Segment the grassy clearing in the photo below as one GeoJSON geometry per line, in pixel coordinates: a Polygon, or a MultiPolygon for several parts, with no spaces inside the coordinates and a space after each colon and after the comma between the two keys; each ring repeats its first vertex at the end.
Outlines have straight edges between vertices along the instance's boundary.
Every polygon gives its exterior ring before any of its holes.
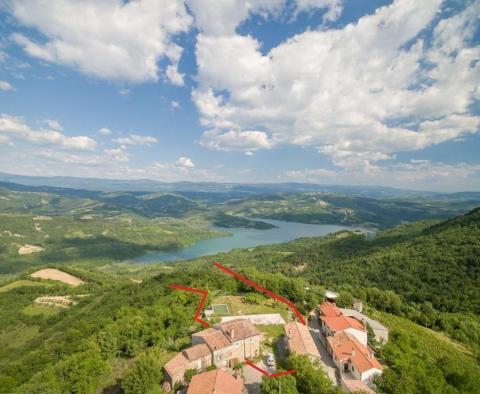
{"type": "MultiPolygon", "coordinates": [[[[121,381],[127,371],[131,368],[135,361],[138,357],[132,358],[116,358],[111,361],[110,367],[108,371],[101,379],[101,383],[97,392],[118,392],[119,386],[119,381],[121,381]]],[[[150,351],[155,353],[161,365],[163,365],[173,357],[177,352],[159,351],[156,349],[150,351]]]]}
{"type": "Polygon", "coordinates": [[[262,354],[269,353],[277,354],[277,345],[278,341],[282,338],[285,332],[283,325],[257,325],[256,328],[264,334],[264,339],[261,345],[262,354]]]}
{"type": "Polygon", "coordinates": [[[18,280],[10,283],[2,287],[0,287],[0,292],[5,292],[16,288],[28,286],[44,286],[48,287],[53,285],[50,283],[41,282],[39,281],[25,280],[21,279],[23,280],[18,280]]]}
{"type": "Polygon", "coordinates": [[[23,313],[28,316],[44,316],[46,317],[54,315],[60,312],[62,309],[57,307],[44,305],[28,305],[23,309],[23,313]]]}
{"type": "Polygon", "coordinates": [[[9,330],[4,332],[0,332],[0,348],[17,348],[21,346],[38,335],[39,331],[39,326],[33,325],[35,326],[25,326],[15,327],[15,329],[9,330]]]}
{"type": "Polygon", "coordinates": [[[288,317],[287,307],[280,303],[272,299],[266,299],[258,304],[249,304],[244,302],[244,296],[219,296],[213,300],[212,304],[227,304],[230,311],[230,315],[239,315],[262,314],[266,314],[279,313],[285,319],[289,318],[288,317]]]}
{"type": "Polygon", "coordinates": [[[373,318],[378,320],[391,330],[403,331],[407,331],[409,335],[415,337],[418,342],[422,344],[422,349],[432,360],[437,360],[443,357],[456,357],[459,362],[472,361],[472,352],[462,344],[452,339],[443,333],[437,332],[427,328],[420,326],[405,318],[381,312],[376,311],[371,314],[373,318]]]}

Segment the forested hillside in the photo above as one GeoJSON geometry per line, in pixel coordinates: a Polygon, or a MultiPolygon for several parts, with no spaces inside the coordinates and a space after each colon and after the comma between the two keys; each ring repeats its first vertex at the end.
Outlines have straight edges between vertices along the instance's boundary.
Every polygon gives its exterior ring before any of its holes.
{"type": "Polygon", "coordinates": [[[442,219],[463,213],[478,206],[479,202],[473,193],[467,200],[459,198],[451,200],[441,197],[432,197],[428,198],[416,196],[400,198],[372,198],[360,196],[331,193],[309,192],[311,193],[275,193],[252,197],[237,201],[226,202],[223,209],[230,214],[273,219],[308,223],[349,224],[359,224],[377,227],[390,227],[405,222],[429,219],[442,219]]]}
{"type": "Polygon", "coordinates": [[[189,262],[143,267],[125,264],[84,267],[81,258],[67,270],[86,283],[75,288],[47,280],[31,279],[27,273],[0,287],[0,393],[60,393],[67,392],[94,393],[97,389],[121,388],[127,393],[160,392],[161,367],[174,353],[189,343],[191,333],[203,328],[191,320],[199,299],[194,295],[172,291],[167,285],[176,283],[208,289],[211,295],[250,295],[252,289],[214,269],[212,263],[219,260],[294,302],[304,314],[320,302],[325,286],[340,291],[339,305],[349,305],[354,296],[365,300],[367,311],[392,330],[388,346],[377,348],[377,355],[389,368],[377,383],[381,393],[477,393],[480,386],[479,349],[479,252],[480,226],[479,209],[468,214],[443,222],[420,222],[381,232],[372,240],[346,231],[320,238],[302,239],[288,243],[234,251],[189,262]],[[65,295],[77,301],[64,309],[37,306],[33,300],[44,295],[65,295]]]}

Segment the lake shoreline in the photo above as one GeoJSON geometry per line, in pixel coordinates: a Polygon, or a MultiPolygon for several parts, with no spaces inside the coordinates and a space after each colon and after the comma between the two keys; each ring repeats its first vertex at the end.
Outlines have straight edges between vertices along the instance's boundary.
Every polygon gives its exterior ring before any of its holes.
{"type": "MultiPolygon", "coordinates": [[[[198,241],[192,245],[175,251],[152,251],[132,259],[130,261],[137,264],[163,263],[188,260],[230,251],[234,249],[242,249],[287,242],[300,238],[324,236],[333,233],[346,230],[349,231],[361,231],[368,234],[372,230],[358,226],[348,226],[325,224],[310,224],[267,219],[261,220],[276,227],[269,229],[241,228],[228,228],[228,235],[198,241]]],[[[226,230],[220,227],[214,226],[211,230],[226,230]]],[[[253,217],[248,219],[255,220],[253,217]]]]}

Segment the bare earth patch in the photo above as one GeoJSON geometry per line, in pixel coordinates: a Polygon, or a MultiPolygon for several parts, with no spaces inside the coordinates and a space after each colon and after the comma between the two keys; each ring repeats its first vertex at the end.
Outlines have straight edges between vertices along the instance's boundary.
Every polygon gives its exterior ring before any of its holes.
{"type": "Polygon", "coordinates": [[[69,274],[64,272],[57,269],[42,269],[31,274],[30,276],[34,278],[47,279],[60,281],[67,284],[75,287],[85,283],[85,282],[78,278],[69,274]]]}
{"type": "Polygon", "coordinates": [[[18,253],[19,255],[23,255],[41,252],[44,251],[44,247],[43,249],[42,247],[33,245],[25,244],[18,249],[18,253]]]}

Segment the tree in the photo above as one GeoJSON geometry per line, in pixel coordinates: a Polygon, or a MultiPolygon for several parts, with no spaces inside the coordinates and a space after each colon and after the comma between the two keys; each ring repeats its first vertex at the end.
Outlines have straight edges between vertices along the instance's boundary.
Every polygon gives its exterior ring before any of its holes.
{"type": "Polygon", "coordinates": [[[280,392],[283,394],[298,394],[299,392],[296,387],[296,381],[293,375],[286,375],[276,378],[272,378],[265,376],[262,377],[261,390],[262,394],[279,394],[280,392]]]}
{"type": "Polygon", "coordinates": [[[376,339],[374,331],[370,324],[368,322],[366,323],[367,333],[368,343],[371,347],[375,349],[377,348],[379,344],[377,340],[376,339]]]}
{"type": "Polygon", "coordinates": [[[140,394],[150,392],[155,389],[156,391],[160,386],[162,381],[163,375],[161,371],[162,365],[152,353],[140,356],[128,373],[125,376],[122,383],[122,388],[125,394],[140,394]]]}
{"type": "Polygon", "coordinates": [[[354,298],[349,292],[345,291],[341,291],[339,296],[336,300],[336,301],[337,306],[344,308],[349,308],[352,306],[354,299],[354,298]]]}
{"type": "Polygon", "coordinates": [[[293,355],[286,360],[286,365],[287,369],[293,369],[297,371],[294,375],[296,382],[296,386],[298,391],[303,394],[332,394],[338,392],[332,385],[332,383],[324,371],[310,361],[308,357],[305,356],[293,355]]]}

